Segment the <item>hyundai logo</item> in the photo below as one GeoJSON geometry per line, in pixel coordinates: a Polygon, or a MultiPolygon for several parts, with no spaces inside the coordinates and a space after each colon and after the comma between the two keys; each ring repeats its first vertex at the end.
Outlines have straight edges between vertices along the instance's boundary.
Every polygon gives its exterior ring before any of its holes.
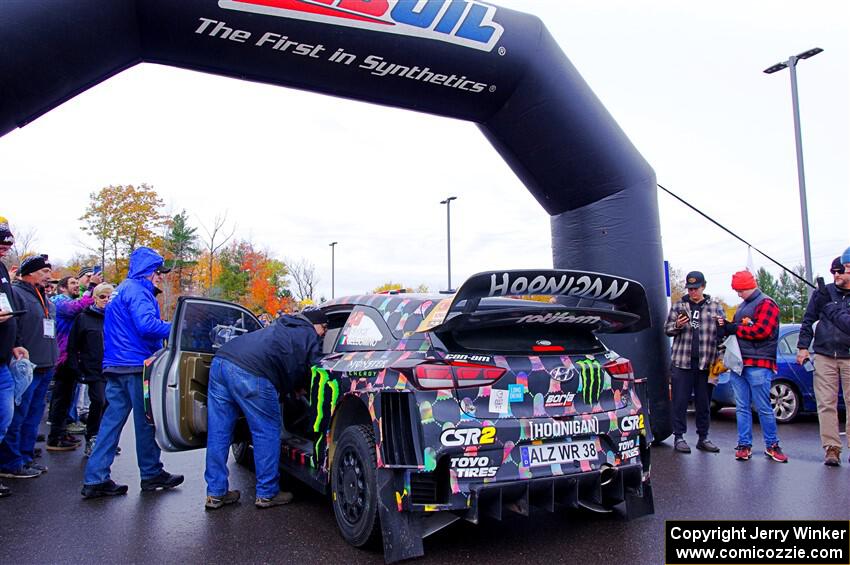
{"type": "Polygon", "coordinates": [[[549,371],[550,375],[552,379],[558,382],[568,382],[577,375],[578,371],[573,366],[567,367],[563,366],[559,366],[549,371]]]}

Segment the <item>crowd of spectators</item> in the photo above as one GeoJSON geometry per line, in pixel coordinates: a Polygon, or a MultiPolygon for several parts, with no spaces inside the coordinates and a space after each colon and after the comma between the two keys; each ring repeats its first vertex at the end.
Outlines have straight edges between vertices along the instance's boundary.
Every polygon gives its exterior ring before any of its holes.
{"type": "MultiPolygon", "coordinates": [[[[141,375],[144,360],[161,347],[171,325],[161,320],[156,295],[167,271],[162,256],[144,246],[132,252],[128,277],[118,288],[105,281],[100,266],[85,266],[76,273],[56,279],[48,254],[26,256],[11,272],[0,263],[0,478],[33,479],[48,471],[47,465],[37,462],[44,450],[36,445],[43,440],[45,451],[72,451],[82,447],[88,461],[82,495],[87,498],[105,495],[116,489],[126,491],[126,485],[116,485],[108,476],[113,457],[120,452],[118,438],[131,408],[142,406],[141,375]],[[49,432],[46,438],[38,433],[47,403],[49,432]]],[[[144,421],[144,409],[135,409],[137,447],[143,490],[171,488],[180,484],[184,477],[164,472],[151,425],[144,421]]],[[[15,240],[6,218],[0,218],[0,258],[7,255],[15,240]]],[[[11,489],[0,482],[0,497],[11,495],[11,489]]]]}
{"type": "MultiPolygon", "coordinates": [[[[664,326],[665,333],[673,339],[671,371],[672,422],[675,452],[692,452],[684,436],[687,431],[687,409],[692,396],[696,411],[697,449],[717,454],[721,450],[708,439],[712,390],[722,370],[729,377],[735,394],[738,441],[733,454],[738,461],[750,460],[753,452],[753,409],[757,413],[764,441],[764,456],[785,464],[789,458],[781,448],[774,410],[770,398],[772,378],[777,370],[777,351],[780,321],[780,308],[775,300],[760,289],[751,271],[743,270],[732,275],[731,287],[741,299],[732,320],[728,321],[720,305],[705,292],[706,282],[703,272],[689,271],[685,280],[686,295],[672,304],[664,326]],[[736,349],[739,367],[724,367],[728,348],[736,349]]],[[[837,410],[839,391],[843,390],[845,406],[850,408],[850,247],[829,266],[833,281],[829,285],[819,278],[817,289],[812,293],[801,325],[797,361],[801,365],[809,362],[811,345],[814,338],[814,386],[825,466],[839,466],[842,448],[837,410]]],[[[850,439],[850,418],[845,426],[850,439]]]]}

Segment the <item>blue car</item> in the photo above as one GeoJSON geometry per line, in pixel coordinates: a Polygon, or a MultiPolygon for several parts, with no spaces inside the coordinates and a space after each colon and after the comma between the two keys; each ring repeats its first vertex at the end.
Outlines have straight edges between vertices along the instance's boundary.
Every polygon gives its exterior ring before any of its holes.
{"type": "MultiPolygon", "coordinates": [[[[800,331],[800,324],[781,324],[780,329],[777,356],[777,373],[773,376],[770,394],[770,399],[778,423],[789,423],[802,413],[812,413],[818,411],[813,387],[814,368],[810,362],[804,367],[796,362],[797,344],[800,331]]],[[[734,392],[730,381],[715,387],[712,398],[712,407],[715,411],[728,406],[736,406],[734,392]]],[[[839,410],[845,410],[842,396],[839,393],[839,410]]]]}

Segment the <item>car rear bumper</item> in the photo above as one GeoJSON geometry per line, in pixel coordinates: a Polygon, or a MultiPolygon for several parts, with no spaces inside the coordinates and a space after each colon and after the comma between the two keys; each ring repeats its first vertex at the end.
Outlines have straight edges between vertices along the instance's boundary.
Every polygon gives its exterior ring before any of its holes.
{"type": "MultiPolygon", "coordinates": [[[[450,504],[408,504],[407,509],[414,512],[429,512],[442,511],[461,512],[460,517],[477,524],[482,515],[500,519],[506,509],[527,516],[532,506],[552,512],[559,508],[583,508],[606,512],[626,500],[627,496],[641,497],[646,484],[643,480],[643,466],[640,460],[617,467],[607,466],[596,470],[564,475],[473,484],[468,486],[463,504],[459,504],[456,497],[450,504]]],[[[411,499],[415,501],[421,493],[417,492],[418,485],[414,480],[411,491],[411,499]]]]}
{"type": "Polygon", "coordinates": [[[608,467],[604,469],[570,475],[512,481],[505,483],[478,484],[470,488],[470,507],[464,518],[476,524],[483,515],[500,520],[505,509],[528,517],[532,506],[554,513],[557,507],[572,508],[582,507],[597,511],[609,511],[615,506],[625,501],[627,493],[638,496],[643,495],[642,468],[640,462],[619,467],[608,467]]]}

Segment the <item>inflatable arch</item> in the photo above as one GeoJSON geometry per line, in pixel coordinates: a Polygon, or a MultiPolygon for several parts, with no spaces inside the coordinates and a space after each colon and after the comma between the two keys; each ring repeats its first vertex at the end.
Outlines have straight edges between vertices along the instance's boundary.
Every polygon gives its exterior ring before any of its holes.
{"type": "Polygon", "coordinates": [[[647,377],[656,440],[670,435],[667,384],[668,345],[661,329],[666,312],[655,174],[577,72],[538,18],[475,0],[106,0],[3,0],[0,13],[0,135],[24,125],[86,89],[140,62],[151,62],[473,121],[551,217],[553,267],[617,273],[645,284],[654,326],[635,334],[608,337],[606,341],[633,360],[638,376],[647,377]]]}

